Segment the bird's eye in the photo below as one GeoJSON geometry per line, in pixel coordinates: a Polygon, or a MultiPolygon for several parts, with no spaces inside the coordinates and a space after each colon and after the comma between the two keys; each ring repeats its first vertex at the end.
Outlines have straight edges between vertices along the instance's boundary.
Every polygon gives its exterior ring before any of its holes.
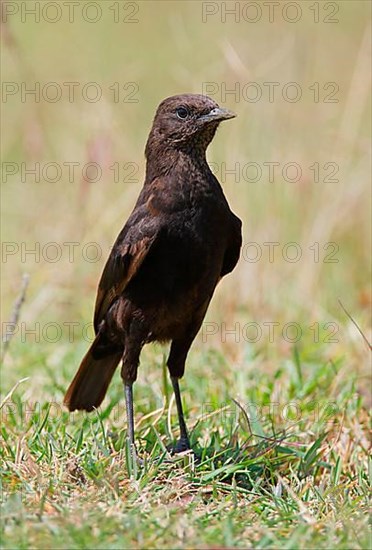
{"type": "Polygon", "coordinates": [[[184,107],[180,107],[176,109],[176,113],[178,117],[178,118],[182,119],[186,119],[188,117],[189,113],[188,109],[184,107]]]}

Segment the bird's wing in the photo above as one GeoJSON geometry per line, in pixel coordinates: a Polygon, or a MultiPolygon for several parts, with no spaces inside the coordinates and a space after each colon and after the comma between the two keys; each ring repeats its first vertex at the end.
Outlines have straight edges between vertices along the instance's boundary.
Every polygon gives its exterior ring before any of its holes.
{"type": "Polygon", "coordinates": [[[242,239],[241,230],[242,224],[240,219],[232,213],[232,223],[230,237],[227,248],[225,252],[223,264],[221,272],[221,277],[231,272],[235,267],[238,261],[240,255],[240,251],[242,243],[242,239]]]}
{"type": "Polygon", "coordinates": [[[103,271],[98,288],[94,316],[94,327],[97,334],[100,324],[113,303],[121,294],[136,274],[159,235],[161,228],[159,218],[150,215],[146,203],[136,208],[118,237],[114,245],[103,271]]]}

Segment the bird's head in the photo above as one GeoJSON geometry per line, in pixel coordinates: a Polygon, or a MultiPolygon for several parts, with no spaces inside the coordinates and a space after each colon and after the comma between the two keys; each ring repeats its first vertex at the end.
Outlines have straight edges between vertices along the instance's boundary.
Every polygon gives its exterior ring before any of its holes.
{"type": "Polygon", "coordinates": [[[146,148],[146,156],[148,157],[150,147],[158,150],[157,146],[199,153],[204,153],[212,139],[220,122],[235,117],[234,113],[221,107],[213,100],[207,96],[195,94],[184,94],[170,97],[162,101],[157,110],[146,148]]]}

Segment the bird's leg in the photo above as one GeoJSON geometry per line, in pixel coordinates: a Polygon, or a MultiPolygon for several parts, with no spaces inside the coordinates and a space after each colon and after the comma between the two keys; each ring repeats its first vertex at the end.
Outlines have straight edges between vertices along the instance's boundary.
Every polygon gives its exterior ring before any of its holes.
{"type": "Polygon", "coordinates": [[[130,446],[135,448],[134,431],[134,421],[133,398],[133,383],[124,383],[125,393],[126,406],[127,420],[127,436],[130,446]]]}
{"type": "Polygon", "coordinates": [[[190,444],[182,407],[182,403],[179,386],[179,379],[184,375],[186,357],[195,335],[200,325],[194,325],[185,337],[172,341],[170,352],[167,362],[168,367],[174,391],[176,401],[180,430],[180,438],[175,447],[174,452],[181,452],[190,449],[190,444]]]}
{"type": "Polygon", "coordinates": [[[135,330],[136,326],[134,324],[126,338],[122,362],[121,376],[124,384],[127,419],[127,439],[129,447],[130,460],[131,464],[127,466],[129,470],[136,478],[136,473],[137,465],[139,462],[137,458],[137,452],[135,444],[134,427],[133,389],[133,385],[137,377],[137,372],[141,347],[140,343],[141,339],[141,335],[137,335],[135,330]]]}
{"type": "Polygon", "coordinates": [[[137,453],[134,436],[134,420],[133,397],[133,382],[128,383],[124,382],[125,396],[126,405],[127,421],[127,440],[129,447],[129,458],[130,464],[127,465],[129,472],[130,476],[136,478],[137,464],[138,462],[137,453]]]}
{"type": "Polygon", "coordinates": [[[185,423],[180,392],[178,378],[172,376],[171,379],[174,391],[176,403],[179,422],[180,430],[180,438],[176,444],[174,451],[176,453],[185,451],[190,449],[190,445],[187,428],[185,423]]]}

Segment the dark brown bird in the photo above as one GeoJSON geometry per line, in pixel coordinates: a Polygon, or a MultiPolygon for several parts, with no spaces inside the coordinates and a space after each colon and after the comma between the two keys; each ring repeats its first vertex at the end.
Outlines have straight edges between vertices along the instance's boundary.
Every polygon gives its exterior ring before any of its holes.
{"type": "Polygon", "coordinates": [[[122,361],[121,374],[125,389],[128,425],[128,437],[134,449],[133,384],[136,380],[140,353],[144,344],[154,341],[171,342],[167,364],[174,390],[180,426],[180,439],[174,449],[178,452],[189,448],[189,439],[183,414],[178,380],[184,375],[185,361],[190,347],[200,328],[216,286],[220,279],[234,269],[239,257],[241,245],[241,221],[231,211],[219,183],[207,164],[206,150],[213,137],[220,122],[235,117],[233,113],[220,107],[208,96],[185,94],[165,99],[158,107],[145,150],[147,162],[145,182],[133,211],[117,239],[106,264],[99,284],[94,316],[95,338],[67,392],[64,401],[70,411],[81,409],[89,411],[101,404],[117,365],[122,361]]]}

